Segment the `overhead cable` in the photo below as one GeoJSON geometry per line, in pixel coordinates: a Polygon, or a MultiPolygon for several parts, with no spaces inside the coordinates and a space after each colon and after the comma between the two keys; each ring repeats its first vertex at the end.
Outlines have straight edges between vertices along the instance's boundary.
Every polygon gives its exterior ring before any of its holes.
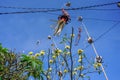
{"type": "MultiPolygon", "coordinates": [[[[33,13],[46,12],[52,12],[61,11],[61,9],[49,8],[29,8],[15,7],[10,7],[0,6],[2,8],[7,8],[20,9],[27,9],[30,11],[25,11],[11,12],[0,12],[0,15],[9,14],[18,14],[29,13],[33,13]]],[[[82,7],[74,8],[67,8],[64,10],[80,10],[92,8],[98,7],[107,6],[119,3],[117,2],[113,2],[111,3],[101,4],[89,6],[82,7]]]]}
{"type": "Polygon", "coordinates": [[[120,22],[120,20],[117,20],[105,19],[93,18],[85,18],[83,19],[92,20],[103,21],[107,21],[116,22],[120,22]]]}
{"type": "MultiPolygon", "coordinates": [[[[69,8],[65,10],[72,10],[75,9],[73,10],[84,9],[88,9],[89,10],[88,8],[98,7],[107,6],[119,3],[120,2],[112,2],[110,3],[100,4],[89,6],[82,7],[78,8],[69,8]]],[[[41,10],[45,9],[46,10],[56,9],[58,8],[28,8],[22,7],[8,6],[0,6],[0,8],[8,8],[15,9],[19,9],[32,10],[41,10]]],[[[89,9],[91,10],[95,10],[97,9],[89,9]]],[[[58,10],[59,10],[60,9],[58,9],[58,10]]],[[[98,8],[98,10],[99,10],[99,9],[98,8]]],[[[101,8],[101,10],[102,10],[102,9],[101,8]]],[[[104,10],[104,9],[103,8],[103,10],[104,10]]],[[[107,9],[106,8],[106,10],[107,10],[107,9]]],[[[109,9],[108,8],[108,10],[109,10],[109,9]]],[[[111,8],[111,10],[112,10],[112,9],[111,8]]],[[[113,8],[113,10],[114,10],[114,9],[113,8]]],[[[118,9],[117,8],[117,10],[118,10],[118,9]]]]}
{"type": "Polygon", "coordinates": [[[99,40],[101,38],[109,32],[114,28],[117,27],[117,26],[120,22],[118,22],[112,26],[107,30],[103,33],[97,38],[93,41],[95,41],[99,40]]]}
{"type": "MultiPolygon", "coordinates": [[[[117,24],[120,24],[120,22],[118,22],[112,25],[112,26],[99,36],[94,40],[94,43],[100,39],[105,35],[119,25],[117,24]]],[[[87,49],[90,45],[89,43],[87,46],[83,48],[83,50],[87,49]]],[[[73,55],[73,57],[75,56],[77,55],[73,55]]],[[[88,33],[87,32],[87,34],[88,34],[88,33]]]]}
{"type": "MultiPolygon", "coordinates": [[[[104,32],[94,40],[94,43],[100,39],[104,36],[109,32],[115,28],[115,26],[116,28],[119,23],[120,25],[120,22],[118,22],[114,24],[104,32]]],[[[90,44],[89,44],[84,48],[82,49],[84,50],[90,46],[90,44]]]]}

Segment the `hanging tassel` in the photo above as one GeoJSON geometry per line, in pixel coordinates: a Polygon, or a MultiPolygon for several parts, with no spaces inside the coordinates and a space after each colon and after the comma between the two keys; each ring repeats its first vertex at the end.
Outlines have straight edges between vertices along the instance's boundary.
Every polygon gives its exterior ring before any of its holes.
{"type": "Polygon", "coordinates": [[[80,40],[81,36],[82,29],[79,27],[78,30],[78,34],[75,41],[75,46],[77,46],[80,40]]]}
{"type": "Polygon", "coordinates": [[[54,35],[54,36],[58,35],[59,36],[64,27],[65,23],[65,21],[61,20],[60,21],[59,19],[58,24],[55,30],[54,35]]]}

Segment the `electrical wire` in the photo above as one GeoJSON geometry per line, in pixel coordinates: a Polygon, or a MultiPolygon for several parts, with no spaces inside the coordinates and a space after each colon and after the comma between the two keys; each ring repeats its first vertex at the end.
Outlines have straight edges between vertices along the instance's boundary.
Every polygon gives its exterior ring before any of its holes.
{"type": "Polygon", "coordinates": [[[117,27],[117,26],[120,22],[118,22],[116,23],[103,33],[97,38],[94,40],[94,42],[98,40],[108,33],[109,32],[114,28],[117,27]]]}
{"type": "MultiPolygon", "coordinates": [[[[112,29],[118,25],[118,23],[115,24],[111,27],[104,33],[101,35],[103,36],[107,33],[112,30],[112,29]],[[103,35],[103,34],[104,34],[104,35],[103,35]]],[[[96,56],[96,57],[99,56],[99,55],[95,47],[94,43],[91,43],[91,45],[93,49],[96,56]]],[[[108,80],[108,78],[104,68],[102,64],[101,63],[101,68],[104,74],[106,80],[108,80]]],[[[90,35],[87,29],[87,28],[83,22],[82,21],[83,27],[84,28],[86,33],[89,38],[90,36],[90,35]]],[[[99,38],[99,36],[97,40],[100,39],[102,37],[99,38]]],[[[73,57],[75,56],[74,54],[73,57]]]]}
{"type": "MultiPolygon", "coordinates": [[[[107,30],[103,33],[97,38],[93,41],[95,42],[101,38],[109,32],[114,28],[117,27],[117,26],[120,22],[118,22],[113,25],[107,30]]],[[[108,77],[107,76],[104,68],[102,64],[101,66],[102,70],[106,79],[107,80],[108,80],[108,77]]],[[[91,44],[94,51],[97,57],[98,56],[99,56],[97,51],[93,43],[91,44]]],[[[85,30],[88,37],[90,37],[89,33],[88,33],[87,29],[83,23],[83,25],[85,30]]],[[[90,44],[86,46],[83,50],[84,50],[90,46],[90,44]]],[[[74,54],[73,57],[75,56],[74,54]]]]}
{"type": "MultiPolygon", "coordinates": [[[[104,32],[94,40],[94,43],[100,39],[104,36],[115,28],[117,27],[120,22],[120,21],[114,20],[107,20],[103,19],[91,18],[84,18],[87,19],[99,20],[104,21],[112,21],[117,23],[114,24],[104,32]]],[[[88,45],[83,48],[83,50],[87,49],[90,45],[89,43],[88,45]]],[[[95,51],[97,49],[94,49],[95,53],[98,57],[97,51],[95,51]]],[[[101,67],[103,71],[104,71],[104,67],[102,65],[101,67]]],[[[106,78],[106,80],[107,80],[107,75],[106,77],[105,71],[104,74],[106,78]]],[[[77,55],[75,54],[72,56],[75,57],[77,55]]],[[[88,36],[90,36],[88,32],[87,31],[88,36]]],[[[84,26],[85,26],[85,25],[84,24],[84,26]]],[[[93,45],[93,47],[94,47],[94,46],[93,45]]],[[[69,59],[68,58],[68,60],[69,60],[69,59]]]]}
{"type": "MultiPolygon", "coordinates": [[[[0,6],[2,8],[6,8],[19,9],[26,9],[30,11],[25,11],[11,12],[0,12],[0,15],[9,14],[18,14],[29,13],[33,13],[46,12],[52,12],[61,11],[61,9],[49,8],[28,8],[16,7],[2,6],[0,6]],[[33,9],[34,9],[34,10],[33,11],[33,9]]],[[[111,2],[113,3],[108,3],[95,5],[82,7],[74,8],[68,8],[64,10],[82,10],[91,8],[100,7],[107,6],[119,3],[117,2],[111,2]]]]}
{"type": "MultiPolygon", "coordinates": [[[[29,8],[15,7],[4,6],[0,6],[0,8],[9,8],[16,9],[20,9],[33,10],[31,11],[25,11],[21,12],[23,11],[19,12],[1,12],[0,15],[7,14],[17,14],[28,13],[32,13],[45,12],[50,12],[61,11],[61,9],[49,8],[29,8]]],[[[120,10],[118,9],[87,9],[90,8],[99,7],[111,5],[115,4],[118,2],[114,2],[112,3],[103,4],[97,5],[89,6],[77,8],[73,8],[65,9],[66,10],[102,10],[100,11],[107,10],[120,10]]],[[[98,40],[102,37],[109,32],[119,24],[119,22],[117,23],[111,27],[105,32],[102,34],[96,39],[95,40],[94,42],[98,40]]],[[[95,47],[93,43],[92,42],[92,46],[96,55],[97,57],[98,55],[98,54],[95,47]]],[[[106,79],[107,80],[108,80],[108,79],[103,66],[101,66],[102,69],[105,75],[106,79]]],[[[89,36],[90,36],[87,30],[87,28],[85,28],[86,32],[89,38],[89,36]]],[[[115,21],[113,20],[103,20],[106,21],[115,21]]],[[[83,25],[85,26],[84,23],[83,25]]]]}
{"type": "MultiPolygon", "coordinates": [[[[109,32],[114,28],[117,27],[117,26],[120,22],[118,22],[113,25],[107,30],[98,37],[94,42],[98,40],[102,37],[109,32]]],[[[108,78],[104,68],[102,64],[101,63],[101,68],[103,72],[106,79],[107,80],[108,80],[108,78]]],[[[94,45],[94,43],[91,44],[91,45],[93,49],[97,57],[98,56],[99,56],[97,51],[94,45]]],[[[85,25],[85,24],[82,23],[88,37],[90,37],[90,34],[89,34],[87,29],[85,25]]],[[[88,44],[86,48],[82,49],[84,50],[88,47],[91,46],[89,45],[88,44]]],[[[74,54],[73,57],[75,56],[74,54]]]]}
{"type": "Polygon", "coordinates": [[[92,20],[103,21],[107,21],[116,22],[120,22],[119,20],[113,20],[105,19],[93,18],[85,18],[83,19],[92,20]]]}
{"type": "MultiPolygon", "coordinates": [[[[104,32],[99,36],[97,36],[99,37],[95,39],[94,42],[94,43],[100,39],[112,30],[117,27],[120,23],[120,22],[118,22],[114,24],[104,32]]],[[[89,43],[84,49],[83,47],[83,50],[87,49],[90,45],[89,43]]],[[[77,54],[73,55],[73,57],[77,56],[75,55],[77,54]]],[[[97,53],[96,55],[98,56],[97,53]]],[[[88,32],[87,34],[89,34],[88,32]]]]}
{"type": "MultiPolygon", "coordinates": [[[[100,39],[112,30],[116,27],[117,27],[118,24],[120,24],[120,22],[118,22],[116,23],[109,28],[99,36],[94,40],[94,43],[100,39]]],[[[83,47],[83,50],[87,49],[90,45],[89,43],[84,49],[83,47]]]]}
{"type": "MultiPolygon", "coordinates": [[[[110,3],[100,4],[96,5],[88,6],[77,8],[69,8],[66,10],[73,10],[71,9],[75,10],[78,9],[76,10],[80,9],[91,10],[120,10],[118,9],[87,9],[90,8],[99,7],[111,5],[119,3],[117,2],[112,2],[110,3]]],[[[58,8],[28,8],[22,7],[8,6],[0,6],[0,8],[5,8],[18,9],[31,10],[47,10],[56,9],[58,8]]],[[[58,9],[58,10],[59,10],[60,9],[58,9]]]]}
{"type": "Polygon", "coordinates": [[[120,9],[113,9],[107,8],[109,9],[105,9],[99,8],[101,9],[80,9],[83,10],[89,10],[100,11],[119,11],[120,9]]]}
{"type": "MultiPolygon", "coordinates": [[[[99,21],[103,21],[114,22],[120,22],[120,20],[116,20],[106,19],[94,18],[90,18],[84,17],[83,20],[93,20],[97,21],[95,20],[99,21]]],[[[46,14],[55,15],[61,15],[59,14],[50,12],[46,12],[46,14]]],[[[71,16],[71,17],[76,19],[76,17],[75,16],[71,16]]]]}
{"type": "Polygon", "coordinates": [[[57,9],[55,8],[29,8],[21,7],[9,6],[0,6],[0,8],[4,8],[11,9],[19,9],[23,10],[21,9],[26,10],[40,10],[53,9],[57,9]]]}

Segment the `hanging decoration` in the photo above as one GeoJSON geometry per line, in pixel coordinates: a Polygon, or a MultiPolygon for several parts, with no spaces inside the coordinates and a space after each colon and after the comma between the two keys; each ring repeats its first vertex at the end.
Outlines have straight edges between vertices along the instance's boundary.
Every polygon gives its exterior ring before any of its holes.
{"type": "Polygon", "coordinates": [[[77,46],[80,40],[81,36],[82,28],[80,27],[78,28],[78,32],[75,42],[75,46],[77,46]]]}
{"type": "Polygon", "coordinates": [[[64,13],[58,17],[57,25],[54,32],[54,36],[57,36],[55,35],[59,36],[65,25],[69,23],[67,22],[70,22],[71,18],[70,20],[70,16],[66,10],[62,9],[62,13],[64,13]]]}

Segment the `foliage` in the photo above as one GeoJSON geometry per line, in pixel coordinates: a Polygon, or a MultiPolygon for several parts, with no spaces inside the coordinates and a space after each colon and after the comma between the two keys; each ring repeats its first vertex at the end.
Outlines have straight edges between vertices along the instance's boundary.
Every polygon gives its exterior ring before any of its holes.
{"type": "Polygon", "coordinates": [[[41,75],[43,70],[42,69],[42,61],[36,57],[34,56],[29,55],[25,55],[25,54],[20,56],[20,55],[13,53],[15,52],[10,51],[6,48],[3,48],[1,44],[0,47],[0,65],[1,63],[0,68],[0,80],[25,80],[29,78],[29,76],[32,76],[37,79],[42,79],[43,77],[41,75]]]}
{"type": "Polygon", "coordinates": [[[29,52],[28,55],[24,54],[20,55],[13,53],[15,52],[10,51],[7,49],[2,47],[2,45],[0,45],[0,80],[25,80],[29,78],[31,76],[35,78],[33,79],[44,80],[42,79],[49,80],[65,80],[63,79],[72,80],[77,80],[82,79],[80,80],[86,79],[90,80],[90,78],[89,74],[98,73],[100,74],[102,72],[101,69],[101,63],[94,61],[88,59],[84,51],[85,50],[83,50],[79,48],[76,50],[73,49],[73,41],[75,36],[73,27],[72,29],[72,33],[69,37],[67,34],[64,35],[59,43],[59,45],[62,45],[62,47],[58,47],[53,39],[53,37],[49,36],[48,37],[49,40],[53,42],[48,50],[49,51],[42,50],[38,53],[34,54],[33,52],[29,52]],[[73,53],[76,55],[75,57],[73,54],[73,53]],[[43,67],[44,65],[44,69],[43,67]]]}

